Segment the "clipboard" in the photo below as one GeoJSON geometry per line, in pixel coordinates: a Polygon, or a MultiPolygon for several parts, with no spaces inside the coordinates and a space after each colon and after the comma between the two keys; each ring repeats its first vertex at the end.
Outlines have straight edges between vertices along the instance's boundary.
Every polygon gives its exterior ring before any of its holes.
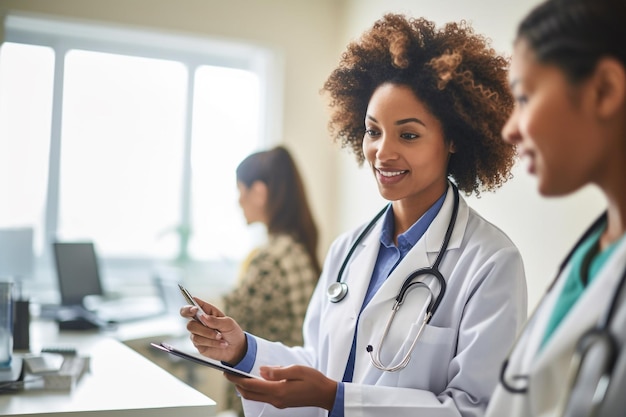
{"type": "Polygon", "coordinates": [[[165,343],[161,342],[162,343],[150,343],[151,346],[171,354],[177,356],[195,363],[213,368],[233,375],[246,378],[264,379],[260,377],[231,367],[222,363],[222,362],[196,354],[185,352],[165,343]]]}

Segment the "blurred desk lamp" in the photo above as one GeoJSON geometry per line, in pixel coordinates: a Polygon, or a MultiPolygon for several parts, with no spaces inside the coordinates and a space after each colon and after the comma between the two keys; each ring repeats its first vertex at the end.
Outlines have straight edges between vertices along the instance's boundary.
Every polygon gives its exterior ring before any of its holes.
{"type": "Polygon", "coordinates": [[[14,314],[13,343],[14,349],[23,350],[29,350],[29,327],[30,323],[29,302],[22,294],[22,280],[30,278],[33,273],[34,254],[33,249],[33,228],[29,227],[21,228],[6,228],[0,229],[0,278],[8,278],[15,282],[16,292],[14,299],[14,314]]]}

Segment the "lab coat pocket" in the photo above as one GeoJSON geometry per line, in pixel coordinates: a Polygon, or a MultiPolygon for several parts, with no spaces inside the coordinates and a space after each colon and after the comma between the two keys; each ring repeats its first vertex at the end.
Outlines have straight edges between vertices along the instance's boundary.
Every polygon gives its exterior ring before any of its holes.
{"type": "MultiPolygon", "coordinates": [[[[411,358],[406,368],[399,372],[399,386],[407,386],[415,388],[428,390],[437,393],[443,391],[447,385],[448,368],[453,352],[455,337],[455,331],[451,328],[438,327],[426,325],[422,331],[414,348],[410,354],[411,358]]],[[[414,339],[418,334],[421,323],[412,324],[409,337],[404,341],[401,350],[394,361],[400,361],[408,352],[414,339]]]]}

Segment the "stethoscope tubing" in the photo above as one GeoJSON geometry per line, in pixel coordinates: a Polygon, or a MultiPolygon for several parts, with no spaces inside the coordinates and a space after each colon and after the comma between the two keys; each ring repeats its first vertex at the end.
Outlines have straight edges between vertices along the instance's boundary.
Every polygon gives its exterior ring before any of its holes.
{"type": "MultiPolygon", "coordinates": [[[[366,347],[374,366],[383,371],[393,372],[406,368],[411,358],[411,353],[424,329],[437,310],[446,292],[446,280],[438,269],[447,250],[454,228],[458,214],[460,196],[457,187],[452,183],[454,194],[454,203],[450,221],[436,259],[432,266],[415,270],[405,279],[395,300],[391,314],[380,340],[378,349],[374,349],[371,344],[366,347]],[[429,291],[430,297],[424,318],[412,343],[406,354],[398,364],[386,366],[380,361],[380,354],[386,337],[396,314],[403,302],[408,291],[415,287],[423,287],[429,291]],[[422,281],[413,281],[417,278],[426,275],[433,275],[439,283],[438,294],[436,298],[430,286],[422,281]]],[[[389,206],[385,206],[368,224],[354,242],[342,264],[336,281],[328,289],[328,299],[334,303],[341,301],[346,295],[348,290],[347,284],[342,281],[343,272],[347,266],[352,255],[362,240],[371,230],[389,206]]]]}
{"type": "MultiPolygon", "coordinates": [[[[380,355],[384,342],[394,318],[401,304],[402,303],[395,302],[392,312],[379,343],[379,346],[375,353],[372,345],[368,345],[366,349],[370,356],[373,365],[380,370],[390,372],[395,372],[405,368],[408,364],[411,358],[411,354],[423,330],[430,320],[432,316],[431,312],[427,311],[414,338],[407,352],[401,361],[396,365],[385,366],[380,359],[380,355]]],[[[415,283],[425,287],[430,291],[430,287],[426,284],[422,282],[415,283]]],[[[433,299],[431,291],[431,300],[433,299]]]]}
{"type": "Polygon", "coordinates": [[[446,281],[439,270],[439,266],[447,250],[456,221],[458,213],[459,199],[458,191],[455,187],[455,197],[452,215],[441,246],[436,259],[431,267],[421,268],[411,273],[405,280],[403,284],[392,308],[392,312],[379,343],[379,347],[375,350],[372,345],[368,345],[366,349],[370,356],[371,361],[374,366],[381,371],[394,372],[404,369],[408,364],[411,358],[411,354],[425,327],[430,321],[437,310],[445,294],[446,288],[446,281]],[[427,289],[430,294],[430,298],[424,318],[407,352],[399,363],[395,365],[384,365],[380,358],[383,344],[395,316],[400,307],[403,303],[408,292],[412,287],[422,287],[427,289]],[[417,277],[431,275],[435,277],[439,284],[439,288],[438,295],[435,297],[432,290],[429,285],[422,281],[414,281],[417,277]]]}

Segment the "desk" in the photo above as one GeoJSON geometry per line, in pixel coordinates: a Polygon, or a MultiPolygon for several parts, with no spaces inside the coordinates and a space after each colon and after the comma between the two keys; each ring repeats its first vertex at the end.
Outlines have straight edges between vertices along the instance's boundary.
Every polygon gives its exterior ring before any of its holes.
{"type": "Polygon", "coordinates": [[[216,415],[216,402],[190,387],[110,335],[94,332],[58,332],[54,323],[33,323],[33,352],[43,343],[48,346],[72,346],[78,349],[79,354],[91,357],[91,372],[84,375],[72,391],[60,391],[36,390],[0,395],[0,416],[23,416],[42,415],[50,417],[79,412],[85,416],[118,416],[131,417],[135,416],[168,417],[178,415],[205,417],[216,415]]]}

